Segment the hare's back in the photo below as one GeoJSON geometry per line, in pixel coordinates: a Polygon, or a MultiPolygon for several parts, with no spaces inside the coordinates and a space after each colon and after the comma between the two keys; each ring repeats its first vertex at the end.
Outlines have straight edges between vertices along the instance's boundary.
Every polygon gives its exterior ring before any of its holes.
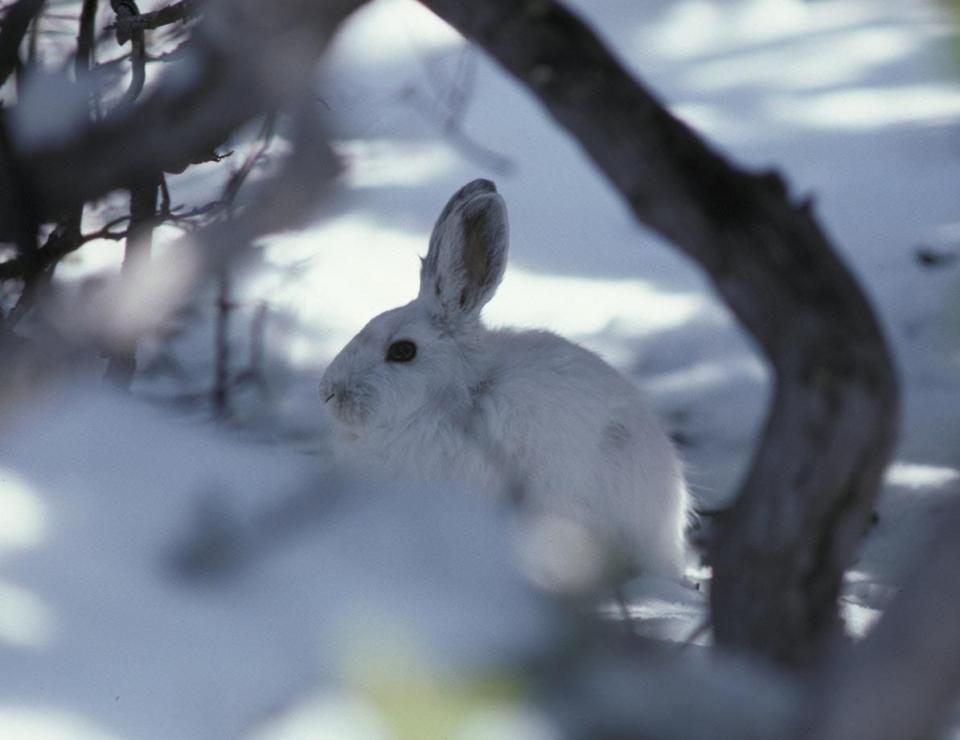
{"type": "Polygon", "coordinates": [[[492,336],[495,348],[485,409],[491,433],[535,468],[549,468],[573,484],[633,489],[641,477],[655,488],[669,485],[679,473],[674,448],[639,389],[595,354],[552,333],[541,331],[499,331],[492,336]]]}
{"type": "Polygon", "coordinates": [[[686,519],[686,494],[678,458],[670,440],[637,387],[593,353],[546,331],[512,332],[495,332],[496,364],[486,410],[492,433],[516,462],[534,497],[549,507],[592,522],[635,553],[643,566],[663,575],[679,575],[683,568],[683,530],[686,519]]]}
{"type": "Polygon", "coordinates": [[[498,399],[512,406],[524,409],[527,415],[547,418],[557,421],[569,417],[589,426],[604,426],[609,422],[621,421],[617,413],[643,420],[656,427],[656,421],[641,393],[635,385],[595,354],[551,332],[502,330],[490,333],[492,367],[490,375],[492,385],[496,387],[498,399]]]}

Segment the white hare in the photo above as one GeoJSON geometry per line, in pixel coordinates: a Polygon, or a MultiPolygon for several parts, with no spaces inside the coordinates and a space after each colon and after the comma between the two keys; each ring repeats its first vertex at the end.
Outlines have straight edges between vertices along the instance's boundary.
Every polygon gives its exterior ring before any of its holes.
{"type": "Polygon", "coordinates": [[[675,450],[635,386],[593,353],[546,331],[490,330],[481,323],[480,311],[494,294],[505,269],[508,241],[506,208],[492,181],[474,180],[455,193],[440,214],[421,267],[419,294],[414,301],[373,318],[330,364],[321,382],[321,393],[334,420],[336,452],[350,460],[400,477],[447,481],[501,495],[519,489],[526,503],[538,510],[578,520],[630,556],[641,572],[679,578],[684,569],[688,496],[675,450]]]}

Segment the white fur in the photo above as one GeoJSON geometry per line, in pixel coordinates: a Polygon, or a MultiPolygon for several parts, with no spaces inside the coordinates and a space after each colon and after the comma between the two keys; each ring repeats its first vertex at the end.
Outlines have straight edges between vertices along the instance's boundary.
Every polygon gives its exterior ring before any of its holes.
{"type": "Polygon", "coordinates": [[[439,217],[421,273],[421,291],[415,301],[375,317],[335,358],[324,375],[320,390],[335,422],[337,452],[346,459],[402,477],[448,481],[501,496],[517,487],[527,503],[540,510],[575,518],[631,555],[643,571],[677,578],[683,573],[688,497],[676,451],[635,386],[594,354],[554,334],[541,331],[487,330],[480,321],[480,309],[493,295],[505,266],[507,246],[506,209],[492,182],[474,181],[457,192],[439,217]],[[386,362],[386,349],[399,338],[415,342],[417,356],[409,363],[386,362]]]}

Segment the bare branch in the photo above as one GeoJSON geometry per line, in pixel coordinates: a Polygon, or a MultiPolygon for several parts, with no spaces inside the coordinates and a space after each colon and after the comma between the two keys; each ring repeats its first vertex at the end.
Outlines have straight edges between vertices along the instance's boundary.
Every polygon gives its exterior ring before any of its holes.
{"type": "Polygon", "coordinates": [[[168,25],[188,20],[198,15],[202,4],[201,0],[182,0],[151,12],[118,16],[108,29],[116,31],[117,41],[121,45],[138,33],[142,35],[144,31],[156,29],[168,25]]]}
{"type": "Polygon", "coordinates": [[[417,86],[412,85],[400,91],[399,97],[432,124],[438,126],[449,141],[466,158],[489,170],[502,174],[509,174],[516,170],[516,164],[510,159],[498,153],[471,137],[463,128],[463,120],[472,98],[475,86],[477,60],[474,50],[467,48],[459,53],[454,75],[450,80],[438,70],[437,64],[425,59],[420,59],[429,87],[423,91],[417,86]]]}
{"type": "MultiPolygon", "coordinates": [[[[130,217],[120,278],[128,281],[132,270],[143,269],[144,263],[150,259],[150,255],[157,214],[157,200],[160,189],[160,175],[145,179],[130,189],[130,217]]],[[[132,382],[136,371],[136,352],[138,336],[127,336],[111,349],[105,376],[122,388],[128,388],[132,382]]]]}
{"type": "Polygon", "coordinates": [[[250,186],[249,205],[232,217],[210,225],[192,234],[192,238],[206,240],[209,248],[204,254],[216,264],[222,257],[224,245],[244,245],[259,236],[277,230],[295,228],[302,224],[311,210],[312,205],[322,198],[326,188],[340,169],[340,163],[329,144],[322,124],[315,109],[309,100],[292,113],[292,150],[283,160],[277,173],[273,176],[250,186]]]}
{"type": "Polygon", "coordinates": [[[6,112],[0,107],[0,222],[5,230],[6,237],[16,245],[17,259],[23,263],[25,269],[33,270],[36,261],[37,237],[39,223],[35,202],[25,182],[27,178],[14,149],[8,129],[6,112]]]}
{"type": "Polygon", "coordinates": [[[747,173],[731,165],[641,87],[580,20],[553,0],[523,3],[501,0],[473,3],[462,0],[421,0],[428,7],[480,45],[526,86],[576,139],[629,204],[637,218],[700,263],[723,298],[766,355],[776,373],[777,388],[763,438],[733,510],[714,545],[713,619],[717,642],[745,647],[779,661],[795,664],[810,660],[836,626],[836,601],[843,572],[865,528],[894,439],[897,419],[897,387],[886,345],[870,306],[805,204],[793,204],[779,175],[747,173]]]}
{"type": "Polygon", "coordinates": [[[12,330],[21,319],[27,314],[43,291],[49,284],[53,274],[53,269],[62,256],[77,249],[82,243],[79,229],[81,212],[79,209],[71,209],[61,217],[41,248],[32,250],[25,255],[21,254],[13,260],[0,264],[0,275],[5,279],[11,277],[23,280],[23,287],[17,303],[6,319],[5,330],[12,330]],[[8,268],[20,270],[17,274],[4,275],[8,268]]]}
{"type": "Polygon", "coordinates": [[[64,257],[91,241],[102,240],[118,241],[127,238],[128,230],[114,231],[113,227],[130,219],[128,215],[112,221],[95,231],[80,235],[74,235],[70,238],[65,238],[59,230],[55,229],[52,235],[37,252],[36,262],[30,262],[20,257],[16,257],[0,262],[0,282],[8,280],[23,280],[36,273],[48,270],[53,267],[64,257]]]}
{"type": "Polygon", "coordinates": [[[19,60],[19,49],[31,23],[43,6],[45,0],[18,0],[5,9],[2,26],[0,30],[0,86],[4,83],[17,67],[19,60]]]}
{"type": "Polygon", "coordinates": [[[83,0],[79,22],[79,27],[77,41],[77,52],[75,60],[75,71],[78,78],[85,76],[91,69],[93,62],[93,50],[95,37],[94,26],[97,8],[99,0],[83,0]]]}
{"type": "MultiPolygon", "coordinates": [[[[118,105],[116,110],[122,110],[133,105],[143,89],[146,77],[146,48],[143,30],[134,30],[122,40],[118,31],[118,42],[122,44],[125,40],[130,40],[132,44],[131,61],[132,75],[130,85],[118,105]]],[[[118,20],[134,19],[140,17],[139,9],[134,0],[111,0],[111,5],[118,20]]]]}
{"type": "Polygon", "coordinates": [[[257,136],[259,143],[256,149],[246,158],[238,169],[230,177],[224,189],[222,200],[228,207],[232,207],[240,190],[249,177],[254,168],[264,156],[273,138],[276,119],[276,112],[270,112],[265,117],[257,136]]]}
{"type": "Polygon", "coordinates": [[[271,24],[262,23],[263,8],[256,0],[205,2],[205,10],[188,45],[195,74],[186,83],[182,75],[167,75],[152,93],[131,110],[67,133],[64,138],[21,153],[39,211],[46,217],[78,200],[87,201],[129,184],[142,172],[177,171],[195,158],[214,150],[230,133],[254,117],[308,97],[316,60],[341,21],[365,0],[333,0],[319,5],[304,4],[298,0],[281,0],[271,3],[271,24]]]}
{"type": "Polygon", "coordinates": [[[229,338],[231,317],[235,306],[231,298],[231,283],[227,265],[222,265],[217,277],[217,288],[218,292],[216,304],[214,381],[211,397],[214,415],[222,420],[230,415],[229,393],[230,379],[230,345],[229,338]]]}
{"type": "Polygon", "coordinates": [[[80,244],[85,244],[91,241],[98,240],[106,240],[119,241],[129,236],[129,230],[115,231],[110,226],[129,220],[129,216],[125,216],[111,222],[100,229],[96,231],[85,234],[81,237],[80,244]]]}

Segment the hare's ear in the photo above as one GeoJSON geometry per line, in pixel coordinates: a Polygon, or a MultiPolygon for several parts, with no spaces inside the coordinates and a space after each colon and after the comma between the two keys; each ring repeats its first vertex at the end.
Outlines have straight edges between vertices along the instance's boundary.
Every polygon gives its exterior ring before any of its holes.
{"type": "Polygon", "coordinates": [[[488,180],[478,179],[467,184],[454,194],[439,216],[430,239],[428,254],[422,261],[419,298],[439,302],[440,310],[449,318],[475,317],[494,294],[504,272],[508,245],[508,231],[506,207],[494,184],[488,180]]]}

